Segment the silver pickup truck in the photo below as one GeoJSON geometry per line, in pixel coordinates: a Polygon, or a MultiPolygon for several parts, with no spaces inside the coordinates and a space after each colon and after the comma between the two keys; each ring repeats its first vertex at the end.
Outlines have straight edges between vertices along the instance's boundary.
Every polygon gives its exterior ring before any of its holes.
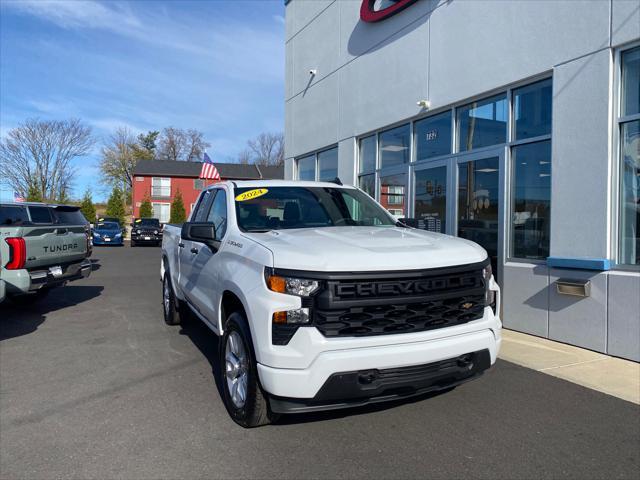
{"type": "Polygon", "coordinates": [[[15,299],[36,299],[46,295],[51,288],[64,285],[66,282],[89,276],[92,268],[89,258],[91,249],[89,224],[80,211],[78,207],[37,203],[0,203],[0,303],[8,297],[15,299]]]}

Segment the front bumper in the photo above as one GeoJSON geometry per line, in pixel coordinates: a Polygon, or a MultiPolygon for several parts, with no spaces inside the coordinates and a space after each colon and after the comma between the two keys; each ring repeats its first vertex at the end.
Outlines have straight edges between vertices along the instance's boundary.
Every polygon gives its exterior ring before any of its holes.
{"type": "MultiPolygon", "coordinates": [[[[416,342],[414,338],[406,338],[406,343],[397,343],[357,348],[347,348],[340,350],[326,350],[319,353],[307,368],[275,368],[258,363],[259,378],[264,389],[273,396],[291,399],[304,399],[313,401],[331,376],[337,373],[376,369],[380,370],[425,365],[450,359],[475,352],[488,351],[488,365],[495,363],[501,342],[500,323],[496,317],[494,327],[416,342]]],[[[455,326],[452,331],[461,330],[455,326]]]]}
{"type": "Polygon", "coordinates": [[[132,235],[131,237],[131,241],[137,243],[141,244],[144,243],[148,243],[159,244],[162,240],[162,236],[158,235],[132,235]]]}
{"type": "Polygon", "coordinates": [[[479,377],[491,364],[489,350],[481,350],[449,359],[423,365],[384,369],[370,369],[333,374],[325,383],[313,399],[296,399],[271,396],[270,401],[271,410],[278,413],[294,413],[355,407],[373,403],[377,403],[395,400],[447,389],[479,377]]]}
{"type": "Polygon", "coordinates": [[[93,237],[93,245],[123,245],[123,238],[121,237],[111,237],[110,241],[105,241],[103,238],[93,237]]]}

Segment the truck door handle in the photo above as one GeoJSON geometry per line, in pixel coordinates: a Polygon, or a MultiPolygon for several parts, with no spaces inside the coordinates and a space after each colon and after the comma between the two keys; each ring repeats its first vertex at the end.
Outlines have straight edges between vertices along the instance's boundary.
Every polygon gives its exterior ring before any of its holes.
{"type": "Polygon", "coordinates": [[[183,243],[178,243],[178,247],[180,248],[184,248],[185,246],[185,244],[183,243]]]}
{"type": "Polygon", "coordinates": [[[194,247],[192,248],[191,248],[190,252],[194,254],[197,254],[198,253],[198,249],[194,247]]]}

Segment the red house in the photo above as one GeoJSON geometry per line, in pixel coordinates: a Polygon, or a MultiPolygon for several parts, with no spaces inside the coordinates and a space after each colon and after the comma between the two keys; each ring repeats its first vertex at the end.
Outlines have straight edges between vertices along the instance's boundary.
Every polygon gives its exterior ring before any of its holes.
{"type": "MultiPolygon", "coordinates": [[[[133,217],[139,217],[140,207],[145,198],[149,198],[152,204],[154,217],[159,219],[161,223],[168,223],[170,215],[170,206],[177,191],[181,192],[187,215],[189,215],[201,191],[215,181],[199,178],[202,166],[199,162],[150,160],[144,160],[137,163],[133,171],[133,184],[132,199],[134,210],[133,217]]],[[[222,180],[243,180],[284,179],[284,167],[268,167],[246,164],[216,163],[216,167],[222,180]]]]}

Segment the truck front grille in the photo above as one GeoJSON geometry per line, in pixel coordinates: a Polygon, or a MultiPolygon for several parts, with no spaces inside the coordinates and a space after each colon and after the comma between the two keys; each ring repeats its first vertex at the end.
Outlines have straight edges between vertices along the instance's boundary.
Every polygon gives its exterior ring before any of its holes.
{"type": "Polygon", "coordinates": [[[366,336],[416,332],[453,326],[465,323],[482,317],[484,309],[484,294],[467,295],[417,303],[394,303],[383,305],[359,307],[337,310],[315,310],[314,324],[325,337],[356,336],[366,336]]]}
{"type": "MultiPolygon", "coordinates": [[[[479,263],[423,270],[390,272],[344,272],[334,273],[275,270],[276,275],[317,279],[322,287],[311,297],[302,299],[302,306],[310,309],[312,321],[302,327],[315,327],[324,337],[352,337],[412,333],[460,325],[483,317],[485,305],[485,280],[483,274],[484,267],[489,264],[488,260],[479,263]]],[[[272,324],[272,342],[276,345],[286,345],[301,326],[272,324]]]]}

